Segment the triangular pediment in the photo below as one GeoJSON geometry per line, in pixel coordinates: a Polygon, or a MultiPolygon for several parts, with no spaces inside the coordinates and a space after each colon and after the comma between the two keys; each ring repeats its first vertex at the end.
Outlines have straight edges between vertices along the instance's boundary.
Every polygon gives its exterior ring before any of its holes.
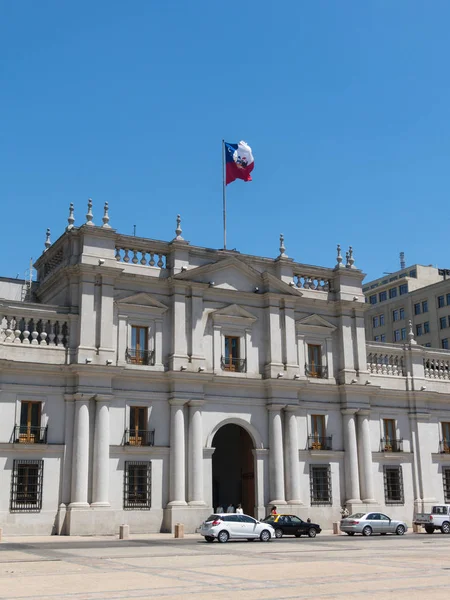
{"type": "Polygon", "coordinates": [[[315,314],[311,314],[301,319],[296,321],[296,327],[299,329],[307,329],[325,332],[331,332],[335,330],[336,326],[331,323],[324,318],[319,315],[315,314]]]}
{"type": "Polygon", "coordinates": [[[167,306],[159,301],[149,294],[144,292],[133,294],[128,296],[116,299],[117,304],[124,306],[132,306],[144,308],[151,308],[163,312],[169,309],[167,306]]]}
{"type": "Polygon", "coordinates": [[[213,285],[214,288],[227,289],[237,291],[254,292],[256,287],[261,287],[262,283],[262,274],[258,271],[243,261],[235,257],[229,257],[213,263],[209,263],[196,268],[187,270],[174,276],[173,280],[189,281],[213,285]]]}
{"type": "Polygon", "coordinates": [[[242,307],[236,304],[232,304],[211,312],[211,316],[214,322],[218,324],[231,324],[249,326],[257,320],[257,317],[242,307]]]}

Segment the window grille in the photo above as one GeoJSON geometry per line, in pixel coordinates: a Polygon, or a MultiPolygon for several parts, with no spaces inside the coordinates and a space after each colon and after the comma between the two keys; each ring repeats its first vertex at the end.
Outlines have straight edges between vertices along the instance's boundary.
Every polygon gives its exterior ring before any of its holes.
{"type": "Polygon", "coordinates": [[[332,505],[331,472],[330,465],[310,465],[310,490],[311,504],[312,506],[323,505],[332,505]]]}
{"type": "Polygon", "coordinates": [[[446,503],[450,503],[450,469],[448,466],[447,468],[443,468],[443,478],[444,498],[444,502],[446,503]]]}
{"type": "Polygon", "coordinates": [[[386,505],[404,505],[404,495],[402,471],[402,466],[384,466],[384,477],[385,499],[386,505]]]}
{"type": "Polygon", "coordinates": [[[147,510],[151,508],[151,462],[137,461],[126,461],[124,473],[124,509],[132,510],[134,509],[147,510]]]}
{"type": "Polygon", "coordinates": [[[42,507],[43,460],[30,460],[14,459],[13,464],[10,503],[10,512],[40,512],[42,507]]]}

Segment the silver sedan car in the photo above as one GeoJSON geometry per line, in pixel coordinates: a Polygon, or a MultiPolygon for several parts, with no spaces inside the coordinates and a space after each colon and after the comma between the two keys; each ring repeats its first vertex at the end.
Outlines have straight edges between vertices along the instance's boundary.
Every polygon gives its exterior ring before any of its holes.
{"type": "Polygon", "coordinates": [[[381,534],[394,533],[398,535],[403,535],[407,530],[407,526],[405,522],[391,519],[385,514],[377,512],[371,512],[367,513],[355,513],[340,521],[340,530],[351,536],[358,532],[365,536],[369,536],[373,534],[381,534]]]}

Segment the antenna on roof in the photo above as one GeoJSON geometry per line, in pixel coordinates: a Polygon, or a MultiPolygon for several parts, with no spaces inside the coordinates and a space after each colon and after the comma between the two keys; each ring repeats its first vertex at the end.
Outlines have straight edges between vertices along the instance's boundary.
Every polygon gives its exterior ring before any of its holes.
{"type": "Polygon", "coordinates": [[[406,267],[405,258],[405,254],[402,250],[402,252],[400,252],[400,268],[403,269],[406,267]]]}

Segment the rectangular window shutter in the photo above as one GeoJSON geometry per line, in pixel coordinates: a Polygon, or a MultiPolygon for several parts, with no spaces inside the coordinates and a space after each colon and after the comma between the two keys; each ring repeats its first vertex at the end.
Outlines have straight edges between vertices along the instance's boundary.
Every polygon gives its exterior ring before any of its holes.
{"type": "Polygon", "coordinates": [[[444,498],[444,502],[446,503],[450,503],[450,467],[445,467],[447,468],[443,468],[443,478],[444,498]]]}

